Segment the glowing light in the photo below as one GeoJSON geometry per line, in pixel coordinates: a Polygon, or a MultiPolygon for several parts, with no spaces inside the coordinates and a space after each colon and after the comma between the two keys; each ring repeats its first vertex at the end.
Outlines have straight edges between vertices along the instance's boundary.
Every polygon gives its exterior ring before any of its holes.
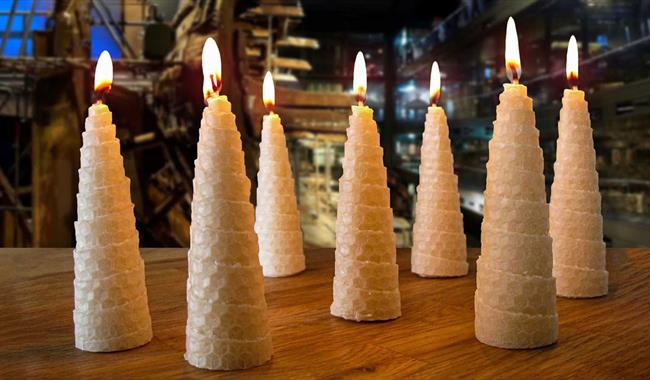
{"type": "Polygon", "coordinates": [[[566,68],[566,74],[569,85],[573,87],[574,89],[577,88],[579,75],[578,60],[578,49],[577,42],[573,34],[570,39],[567,51],[566,68]]]}
{"type": "Polygon", "coordinates": [[[436,105],[440,97],[441,93],[441,80],[438,62],[434,61],[432,65],[431,71],[430,82],[430,105],[436,105]]]}
{"type": "Polygon", "coordinates": [[[111,57],[108,51],[104,50],[100,55],[96,65],[94,81],[94,93],[93,97],[97,103],[102,103],[104,96],[111,90],[113,79],[113,67],[111,57]]]}
{"type": "Polygon", "coordinates": [[[367,83],[367,74],[365,60],[363,54],[359,51],[356,56],[354,65],[353,86],[356,97],[357,102],[362,106],[365,101],[366,97],[367,83]]]}
{"type": "Polygon", "coordinates": [[[204,98],[206,99],[213,95],[218,95],[222,85],[221,76],[221,59],[218,47],[214,39],[210,37],[204,43],[202,54],[202,67],[204,80],[203,81],[203,90],[204,98]]]}
{"type": "Polygon", "coordinates": [[[507,75],[509,80],[514,83],[518,83],[521,77],[521,64],[517,32],[514,20],[511,16],[507,21],[506,39],[505,56],[507,75]]]}
{"type": "Polygon", "coordinates": [[[274,83],[273,78],[271,72],[267,72],[264,79],[263,84],[263,101],[266,108],[269,113],[273,113],[275,104],[275,94],[274,83]]]}

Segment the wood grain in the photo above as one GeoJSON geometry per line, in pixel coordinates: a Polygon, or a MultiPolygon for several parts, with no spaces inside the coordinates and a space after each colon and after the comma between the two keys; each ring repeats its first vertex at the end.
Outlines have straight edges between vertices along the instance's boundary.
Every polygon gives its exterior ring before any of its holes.
{"type": "Polygon", "coordinates": [[[70,249],[0,249],[0,307],[0,378],[25,378],[201,378],[206,377],[291,378],[392,377],[427,378],[521,378],[527,376],[540,376],[544,378],[649,378],[650,372],[650,249],[612,249],[608,251],[608,268],[610,272],[610,293],[606,297],[588,300],[557,299],[560,318],[560,338],[557,344],[544,349],[511,351],[488,347],[478,342],[473,333],[473,302],[476,250],[471,251],[470,277],[444,280],[424,280],[410,273],[408,250],[398,253],[403,316],[398,320],[382,323],[353,323],[329,316],[333,268],[333,249],[308,251],[308,270],[296,277],[265,280],[274,344],[274,358],[269,364],[245,371],[223,373],[200,370],[189,366],[183,359],[184,348],[186,259],[186,249],[144,249],[149,297],[154,327],[154,340],[146,346],[125,352],[102,354],[85,353],[74,348],[72,319],[73,289],[72,255],[70,249]]]}

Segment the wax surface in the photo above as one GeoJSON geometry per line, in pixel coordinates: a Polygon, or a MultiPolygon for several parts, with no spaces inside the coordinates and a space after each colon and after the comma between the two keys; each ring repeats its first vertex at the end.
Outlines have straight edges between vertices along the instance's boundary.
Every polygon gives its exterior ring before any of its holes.
{"type": "Polygon", "coordinates": [[[336,249],[335,272],[333,283],[333,302],[330,308],[331,314],[348,320],[361,321],[386,320],[401,316],[401,304],[398,281],[398,269],[396,262],[395,236],[393,230],[393,218],[387,181],[386,169],[383,165],[383,150],[380,146],[376,122],[372,118],[372,110],[367,107],[353,106],[347,136],[343,161],[343,174],[339,181],[339,195],[336,226],[336,249]]]}
{"type": "Polygon", "coordinates": [[[215,96],[208,99],[208,106],[204,108],[197,148],[193,186],[192,213],[188,262],[186,349],[185,358],[191,365],[201,368],[224,370],[241,369],[259,365],[270,360],[272,353],[271,338],[268,323],[262,271],[258,257],[258,240],[254,230],[254,209],[249,200],[251,185],[245,171],[242,145],[230,104],[225,96],[215,96]]]}
{"type": "Polygon", "coordinates": [[[291,170],[285,136],[280,117],[276,113],[263,116],[262,139],[260,145],[260,155],[259,164],[255,229],[257,233],[259,242],[259,256],[263,269],[264,275],[268,277],[280,277],[289,276],[301,272],[305,269],[305,259],[303,251],[303,243],[299,211],[295,194],[295,183],[291,170]]]}
{"type": "Polygon", "coordinates": [[[466,240],[463,230],[463,219],[460,209],[459,195],[457,186],[458,180],[453,169],[453,159],[446,115],[441,107],[433,106],[428,108],[426,118],[421,152],[420,181],[417,190],[416,215],[413,230],[413,245],[411,259],[411,271],[423,277],[452,277],[465,275],[468,271],[466,256],[466,240]]]}
{"type": "Polygon", "coordinates": [[[564,93],[558,126],[558,135],[556,161],[554,167],[555,174],[551,194],[550,217],[550,232],[553,239],[553,272],[557,280],[557,294],[566,297],[593,297],[605,295],[608,291],[608,273],[605,268],[605,245],[603,241],[601,206],[601,198],[598,185],[598,174],[596,170],[596,160],[588,107],[583,91],[570,89],[566,89],[564,93]]]}
{"type": "Polygon", "coordinates": [[[139,241],[130,194],[130,180],[125,176],[119,141],[116,136],[110,109],[105,104],[95,104],[89,108],[82,137],[83,145],[80,151],[79,190],[77,197],[77,220],[75,224],[76,246],[73,253],[75,274],[74,287],[75,308],[73,312],[75,331],[75,346],[81,350],[97,352],[119,351],[144,345],[153,338],[145,284],[144,265],[139,252],[139,241]]]}
{"type": "Polygon", "coordinates": [[[505,84],[498,107],[493,136],[489,143],[489,156],[484,204],[484,216],[481,228],[481,255],[477,262],[477,289],[475,295],[475,332],[479,341],[492,346],[515,349],[540,347],[554,343],[558,335],[558,317],[556,311],[555,280],[552,276],[552,262],[551,239],[548,233],[548,207],[546,200],[542,150],[539,146],[539,133],[535,126],[535,117],[532,107],[532,99],[528,97],[526,87],[519,84],[505,84]]]}

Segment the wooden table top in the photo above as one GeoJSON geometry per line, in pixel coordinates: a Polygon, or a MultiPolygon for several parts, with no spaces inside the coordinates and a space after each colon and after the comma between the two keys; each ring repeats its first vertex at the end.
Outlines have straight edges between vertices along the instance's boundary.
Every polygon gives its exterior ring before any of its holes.
{"type": "Polygon", "coordinates": [[[191,378],[241,375],[248,378],[304,378],[393,377],[425,378],[452,377],[488,378],[538,376],[544,377],[649,378],[650,371],[650,249],[608,249],[608,268],[610,272],[610,291],[606,297],[588,300],[558,299],[560,336],[558,344],[538,350],[504,350],[483,345],[475,339],[473,330],[476,250],[470,250],[470,276],[454,279],[422,279],[410,273],[408,250],[400,250],[398,256],[403,317],[390,322],[356,323],[332,317],[329,312],[333,271],[333,249],[309,250],[307,271],[295,277],[265,280],[275,354],[270,363],[253,369],[234,372],[212,372],[191,367],[183,359],[186,315],[185,286],[187,272],[186,249],[142,249],[155,337],[148,345],[128,351],[113,353],[86,353],[74,348],[72,313],[73,305],[73,261],[70,249],[1,249],[0,256],[0,377],[13,378],[138,378],[142,377],[191,378]]]}

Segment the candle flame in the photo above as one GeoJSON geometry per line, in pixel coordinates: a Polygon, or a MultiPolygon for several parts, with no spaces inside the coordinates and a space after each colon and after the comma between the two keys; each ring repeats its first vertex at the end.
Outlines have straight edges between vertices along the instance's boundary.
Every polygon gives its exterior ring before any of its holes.
{"type": "Polygon", "coordinates": [[[570,39],[567,51],[566,66],[566,72],[567,78],[569,85],[575,89],[577,88],[579,75],[578,74],[578,48],[576,38],[572,35],[570,39]]]}
{"type": "Polygon", "coordinates": [[[430,101],[431,105],[436,105],[440,97],[441,93],[441,80],[438,62],[434,61],[432,65],[431,71],[430,82],[430,101]]]}
{"type": "Polygon", "coordinates": [[[367,86],[367,76],[366,65],[364,57],[361,51],[359,51],[356,56],[354,65],[353,86],[357,102],[361,105],[365,102],[367,86]]]}
{"type": "Polygon", "coordinates": [[[275,104],[275,92],[273,78],[271,72],[267,71],[267,72],[264,78],[263,85],[263,101],[266,108],[269,113],[273,113],[275,104]]]}
{"type": "Polygon", "coordinates": [[[518,83],[521,76],[521,64],[517,32],[514,20],[511,16],[507,22],[505,54],[506,68],[508,79],[514,83],[518,83]]]}
{"type": "Polygon", "coordinates": [[[96,103],[101,104],[105,95],[109,92],[112,86],[113,78],[113,67],[111,57],[108,51],[104,50],[100,55],[96,65],[94,81],[94,92],[93,97],[96,103]]]}
{"type": "Polygon", "coordinates": [[[218,95],[222,85],[221,76],[221,59],[218,47],[214,39],[210,37],[204,43],[202,54],[202,68],[204,80],[203,81],[203,93],[206,100],[213,95],[218,95]]]}

